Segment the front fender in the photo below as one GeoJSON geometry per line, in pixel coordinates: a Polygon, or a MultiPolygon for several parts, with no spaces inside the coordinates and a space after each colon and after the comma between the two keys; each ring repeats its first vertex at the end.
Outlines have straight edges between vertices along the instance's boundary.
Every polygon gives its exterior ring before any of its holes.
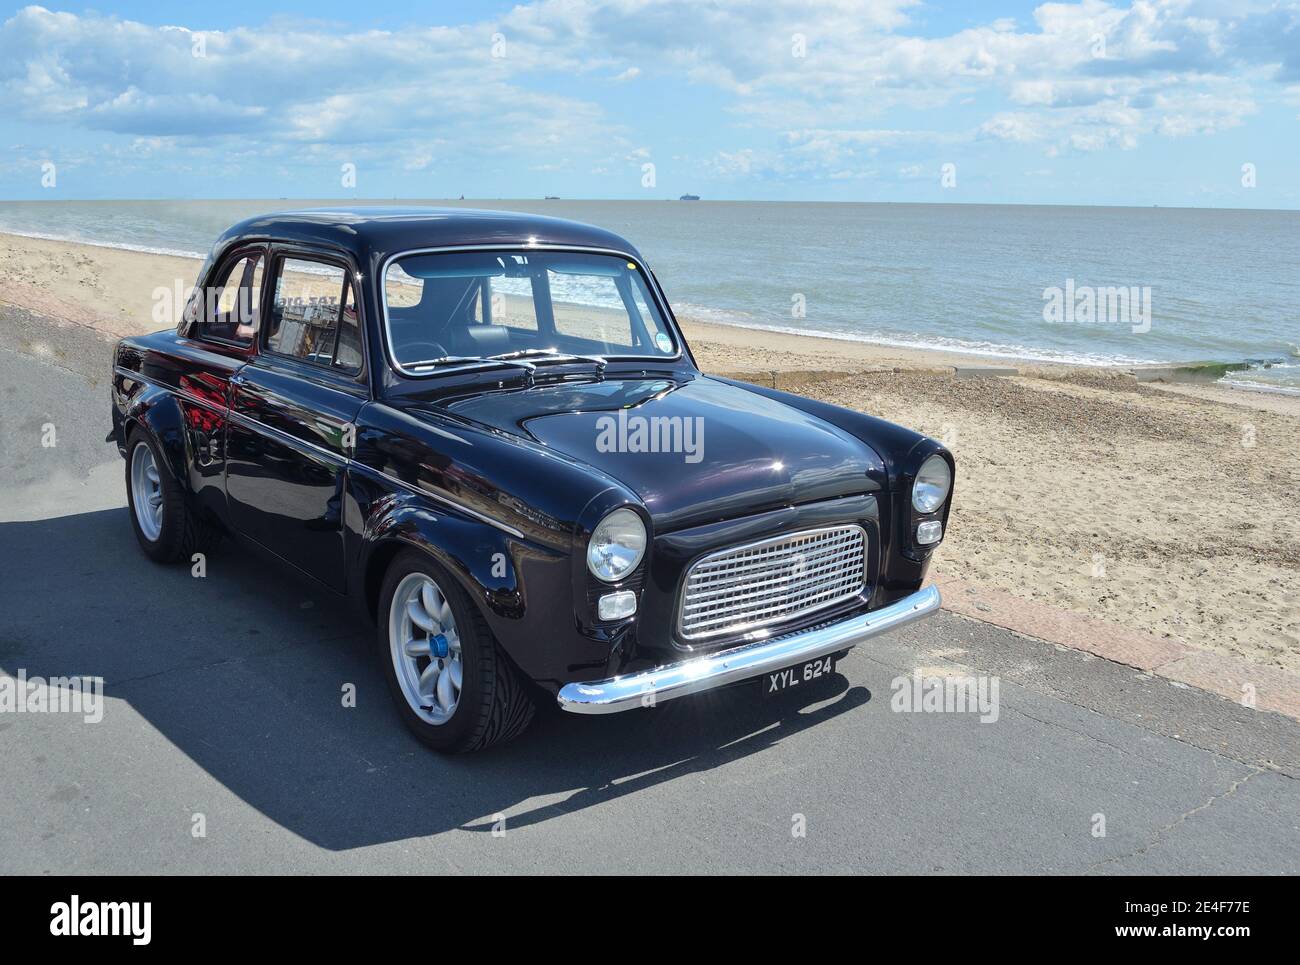
{"type": "MultiPolygon", "coordinates": [[[[885,478],[881,480],[886,490],[880,497],[882,560],[880,583],[874,605],[884,605],[917,590],[924,581],[930,559],[938,545],[919,546],[914,539],[915,526],[920,519],[911,506],[910,495],[915,476],[925,459],[937,453],[947,460],[955,478],[955,463],[951,452],[939,442],[925,435],[875,416],[786,392],[723,378],[719,379],[729,383],[804,411],[851,434],[876,453],[884,466],[885,478]]],[[[946,533],[952,498],[951,494],[940,510],[923,518],[940,520],[946,533]]]]}
{"type": "Polygon", "coordinates": [[[527,677],[555,691],[577,673],[602,673],[609,665],[610,645],[580,633],[574,618],[569,552],[517,537],[410,492],[379,492],[376,480],[356,479],[356,510],[362,515],[353,573],[355,599],[364,601],[372,619],[386,619],[378,610],[380,591],[389,564],[403,549],[412,548],[428,554],[453,576],[481,612],[500,647],[527,677]]]}

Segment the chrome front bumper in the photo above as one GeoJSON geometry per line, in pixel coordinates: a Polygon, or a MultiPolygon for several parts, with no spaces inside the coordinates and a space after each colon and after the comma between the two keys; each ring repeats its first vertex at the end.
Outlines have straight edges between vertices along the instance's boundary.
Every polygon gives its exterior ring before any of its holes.
{"type": "Polygon", "coordinates": [[[929,615],[939,609],[941,601],[938,589],[932,585],[883,608],[839,622],[767,641],[753,643],[632,674],[599,681],[569,683],[561,689],[556,700],[565,711],[584,714],[605,714],[619,712],[738,682],[853,647],[866,640],[929,615]]]}

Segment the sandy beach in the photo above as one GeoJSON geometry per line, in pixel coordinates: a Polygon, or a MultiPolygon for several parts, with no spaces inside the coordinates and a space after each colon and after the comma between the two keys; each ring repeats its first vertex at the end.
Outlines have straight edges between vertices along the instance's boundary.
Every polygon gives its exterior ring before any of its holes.
{"type": "MultiPolygon", "coordinates": [[[[1218,386],[1143,384],[1117,371],[1021,363],[721,326],[681,318],[692,348],[705,371],[742,376],[897,421],[943,440],[956,454],[958,470],[950,533],[936,556],[936,572],[1277,669],[1300,673],[1300,516],[1293,501],[1300,490],[1300,398],[1244,392],[1218,386]],[[953,366],[1015,366],[1015,376],[959,377],[953,366]]],[[[110,336],[159,329],[156,289],[191,286],[199,264],[194,260],[0,234],[0,264],[8,280],[0,300],[63,324],[91,328],[110,336]]],[[[59,351],[57,346],[32,346],[33,354],[59,351]]]]}

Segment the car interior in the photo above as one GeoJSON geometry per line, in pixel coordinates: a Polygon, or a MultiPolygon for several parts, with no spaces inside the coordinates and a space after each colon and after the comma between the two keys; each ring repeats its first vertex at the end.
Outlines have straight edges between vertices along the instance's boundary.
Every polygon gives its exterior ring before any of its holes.
{"type": "MultiPolygon", "coordinates": [[[[235,342],[247,342],[257,330],[260,312],[259,300],[263,262],[259,254],[242,255],[231,265],[222,281],[208,289],[206,295],[211,307],[205,313],[201,329],[204,336],[235,342]]],[[[197,311],[198,303],[191,302],[192,310],[197,311]]]]}
{"type": "Polygon", "coordinates": [[[633,291],[626,272],[586,263],[518,263],[491,255],[474,265],[435,266],[430,259],[410,259],[391,269],[385,286],[393,351],[404,366],[449,357],[483,357],[540,349],[583,355],[671,355],[675,348],[661,320],[646,317],[646,300],[633,291]],[[607,288],[605,306],[570,302],[555,295],[553,281],[560,285],[590,285],[594,278],[607,288]],[[402,280],[393,285],[393,272],[402,280]]]}

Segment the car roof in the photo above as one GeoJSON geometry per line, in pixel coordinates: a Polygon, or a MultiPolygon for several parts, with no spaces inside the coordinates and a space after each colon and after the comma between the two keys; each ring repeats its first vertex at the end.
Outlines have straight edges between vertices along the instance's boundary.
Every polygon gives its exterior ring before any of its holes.
{"type": "Polygon", "coordinates": [[[635,248],[622,237],[603,228],[561,218],[512,211],[424,206],[344,206],[313,209],[281,211],[249,218],[230,227],[218,241],[218,248],[243,239],[266,239],[324,245],[352,253],[362,264],[414,249],[460,246],[498,245],[507,246],[546,245],[611,249],[641,257],[635,248]]]}

